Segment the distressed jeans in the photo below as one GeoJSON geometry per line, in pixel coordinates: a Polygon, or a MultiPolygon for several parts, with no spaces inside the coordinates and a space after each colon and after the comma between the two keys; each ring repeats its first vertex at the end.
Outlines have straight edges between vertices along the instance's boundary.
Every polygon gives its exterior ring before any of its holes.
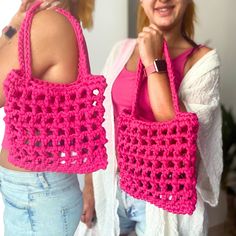
{"type": "Polygon", "coordinates": [[[0,166],[0,189],[4,202],[4,236],[73,236],[79,223],[82,212],[82,195],[77,177],[77,175],[64,174],[60,173],[38,172],[19,172],[6,169],[0,166]]]}

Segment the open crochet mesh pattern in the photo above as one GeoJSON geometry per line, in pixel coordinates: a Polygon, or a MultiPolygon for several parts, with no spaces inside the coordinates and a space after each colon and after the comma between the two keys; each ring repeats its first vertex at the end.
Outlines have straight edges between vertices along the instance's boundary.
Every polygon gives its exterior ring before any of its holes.
{"type": "Polygon", "coordinates": [[[57,8],[57,12],[64,15],[71,23],[74,28],[77,37],[79,52],[78,78],[74,83],[68,84],[59,84],[51,83],[32,77],[31,70],[30,29],[33,16],[39,4],[35,4],[28,12],[21,28],[19,35],[19,51],[20,69],[11,71],[5,81],[4,85],[4,89],[6,97],[5,111],[6,115],[4,119],[6,124],[6,131],[9,138],[10,147],[9,154],[9,161],[15,165],[24,168],[35,171],[49,171],[71,173],[86,173],[106,168],[107,164],[107,156],[105,146],[106,141],[104,128],[102,127],[104,111],[103,103],[106,84],[104,77],[91,75],[90,71],[86,45],[81,28],[77,20],[66,11],[57,8]]]}
{"type": "Polygon", "coordinates": [[[119,117],[118,126],[118,163],[120,170],[120,184],[121,188],[131,195],[136,198],[145,200],[167,211],[178,214],[192,214],[195,208],[197,198],[196,191],[196,180],[195,169],[196,151],[197,147],[196,144],[198,128],[198,119],[195,113],[180,112],[179,107],[177,94],[175,90],[173,68],[172,70],[171,60],[169,56],[166,43],[165,42],[164,46],[172,95],[176,115],[174,120],[163,122],[149,122],[140,120],[137,118],[137,98],[140,87],[140,79],[144,76],[143,67],[141,63],[139,68],[137,86],[137,92],[132,111],[124,110],[119,117]]]}

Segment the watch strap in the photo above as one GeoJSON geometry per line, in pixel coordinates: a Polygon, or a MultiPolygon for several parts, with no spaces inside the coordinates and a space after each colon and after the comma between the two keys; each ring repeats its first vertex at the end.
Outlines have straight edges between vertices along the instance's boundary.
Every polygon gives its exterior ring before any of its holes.
{"type": "Polygon", "coordinates": [[[167,68],[166,61],[162,59],[155,59],[151,65],[145,68],[147,76],[148,76],[153,73],[163,73],[167,71],[167,68]]]}
{"type": "Polygon", "coordinates": [[[154,65],[155,64],[151,64],[151,65],[145,68],[146,74],[148,76],[151,74],[156,72],[156,69],[154,65]]]}

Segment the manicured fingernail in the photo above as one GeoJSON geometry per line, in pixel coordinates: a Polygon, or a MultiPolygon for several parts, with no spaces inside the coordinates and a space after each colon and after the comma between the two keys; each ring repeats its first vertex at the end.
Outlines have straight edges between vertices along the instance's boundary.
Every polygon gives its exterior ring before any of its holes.
{"type": "Polygon", "coordinates": [[[26,12],[30,7],[30,3],[27,3],[27,4],[25,8],[26,12]]]}
{"type": "Polygon", "coordinates": [[[49,6],[49,2],[46,1],[44,2],[40,5],[41,8],[45,8],[45,7],[49,6]]]}
{"type": "Polygon", "coordinates": [[[59,1],[52,3],[51,6],[54,7],[58,6],[60,3],[59,1]]]}

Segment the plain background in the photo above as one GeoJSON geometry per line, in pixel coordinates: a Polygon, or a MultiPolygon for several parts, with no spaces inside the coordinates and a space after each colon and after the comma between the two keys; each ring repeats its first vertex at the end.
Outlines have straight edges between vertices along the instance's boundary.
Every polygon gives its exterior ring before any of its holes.
{"type": "MultiPolygon", "coordinates": [[[[196,0],[197,8],[198,22],[196,26],[196,42],[206,44],[211,47],[216,48],[220,55],[222,63],[221,72],[221,91],[222,103],[226,105],[226,107],[231,107],[236,115],[236,98],[235,91],[236,87],[235,70],[234,71],[235,63],[236,48],[234,45],[236,41],[235,23],[236,19],[235,11],[236,7],[236,0],[196,0]]],[[[96,0],[95,22],[93,30],[90,32],[85,32],[85,36],[87,41],[90,57],[92,72],[99,73],[103,66],[111,48],[114,43],[128,36],[128,28],[136,23],[132,20],[128,22],[128,4],[131,11],[132,12],[136,0],[96,0]]],[[[0,0],[0,30],[8,23],[10,18],[19,6],[20,0],[0,0]]],[[[212,226],[223,222],[226,213],[225,208],[224,195],[222,195],[220,204],[217,208],[209,210],[210,218],[210,225],[212,226]]],[[[4,130],[4,124],[2,120],[3,116],[4,116],[3,109],[0,109],[0,140],[1,142],[4,130]]],[[[0,236],[3,236],[3,229],[2,220],[3,206],[0,198],[0,236]]]]}

